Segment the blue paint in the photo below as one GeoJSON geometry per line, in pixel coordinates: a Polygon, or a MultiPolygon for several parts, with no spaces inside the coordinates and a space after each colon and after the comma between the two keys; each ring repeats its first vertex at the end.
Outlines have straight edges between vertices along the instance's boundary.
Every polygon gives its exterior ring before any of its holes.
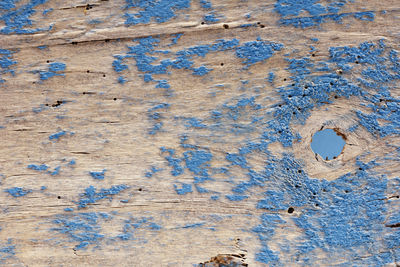
{"type": "Polygon", "coordinates": [[[163,74],[171,75],[169,69],[182,69],[191,71],[194,76],[204,76],[213,70],[206,66],[194,67],[193,57],[203,57],[209,53],[230,50],[237,46],[239,43],[237,39],[229,40],[218,40],[213,44],[193,46],[176,52],[173,54],[169,51],[160,51],[155,49],[160,46],[160,41],[158,38],[150,37],[146,37],[133,40],[139,44],[132,46],[128,46],[129,50],[126,55],[114,55],[113,69],[119,73],[128,69],[128,65],[123,62],[131,58],[135,60],[138,71],[144,73],[143,78],[145,82],[156,82],[156,88],[171,89],[168,80],[157,80],[153,78],[154,75],[163,74]],[[171,57],[166,59],[163,57],[158,65],[152,63],[159,59],[156,55],[160,53],[165,54],[171,54],[171,57]]]}
{"type": "Polygon", "coordinates": [[[311,147],[314,153],[318,154],[324,159],[330,160],[335,158],[340,155],[343,149],[345,142],[341,136],[337,135],[333,129],[325,129],[315,133],[312,138],[311,147]]]}
{"type": "Polygon", "coordinates": [[[15,71],[9,67],[12,67],[10,66],[17,64],[17,61],[12,60],[12,55],[14,52],[4,49],[0,49],[0,84],[6,82],[4,81],[6,80],[2,79],[2,75],[9,73],[13,75],[15,75],[15,71]]]}
{"type": "Polygon", "coordinates": [[[275,76],[274,72],[269,72],[268,77],[268,79],[269,83],[273,84],[275,77],[275,76]]]}
{"type": "Polygon", "coordinates": [[[100,172],[90,171],[89,174],[90,174],[92,178],[99,180],[104,180],[105,176],[106,169],[104,169],[100,172]]]}
{"type": "MultiPolygon", "coordinates": [[[[6,263],[5,262],[9,259],[15,256],[15,250],[16,246],[12,244],[12,239],[9,238],[6,243],[0,243],[0,264],[6,263]]],[[[0,4],[1,6],[1,2],[0,4]]]]}
{"type": "Polygon", "coordinates": [[[281,17],[279,21],[280,24],[286,26],[293,26],[299,28],[303,28],[314,27],[330,21],[341,23],[342,19],[348,17],[352,17],[360,20],[373,21],[375,17],[375,12],[371,11],[340,13],[338,12],[350,1],[344,0],[337,0],[331,1],[327,4],[321,4],[319,0],[307,0],[301,1],[281,0],[277,0],[274,9],[281,17]],[[309,16],[303,16],[306,11],[309,16]]]}
{"type": "Polygon", "coordinates": [[[158,168],[154,166],[151,166],[151,168],[149,172],[148,170],[145,174],[145,177],[150,178],[156,173],[159,172],[163,170],[162,168],[158,168]]]}
{"type": "Polygon", "coordinates": [[[33,71],[33,73],[39,73],[40,75],[40,80],[44,81],[55,76],[65,76],[65,74],[61,72],[65,70],[66,66],[64,63],[57,62],[53,62],[53,63],[48,64],[48,71],[40,71],[42,70],[37,71],[33,71]]]}
{"type": "Polygon", "coordinates": [[[225,196],[228,200],[233,201],[241,201],[248,198],[248,196],[244,195],[227,195],[225,196]]]}
{"type": "Polygon", "coordinates": [[[43,10],[42,14],[45,15],[49,14],[48,13],[53,11],[55,9],[52,8],[47,9],[43,10]]]}
{"type": "Polygon", "coordinates": [[[78,206],[78,210],[79,209],[87,207],[87,205],[95,203],[103,199],[107,199],[112,200],[112,197],[129,188],[127,185],[117,185],[107,189],[100,189],[100,191],[96,192],[96,188],[94,186],[90,186],[84,190],[86,191],[80,195],[80,197],[79,201],[75,202],[78,206]]]}
{"type": "Polygon", "coordinates": [[[219,22],[220,20],[220,19],[217,14],[213,11],[211,12],[210,12],[204,15],[204,20],[207,24],[219,22]]]}
{"type": "Polygon", "coordinates": [[[201,223],[195,223],[187,224],[181,227],[181,228],[185,229],[192,228],[198,228],[206,224],[203,222],[201,223]]]}
{"type": "Polygon", "coordinates": [[[58,141],[60,138],[61,137],[66,135],[68,133],[65,131],[61,131],[50,135],[49,138],[49,140],[53,140],[58,141]]]}
{"type": "Polygon", "coordinates": [[[70,212],[74,211],[74,209],[70,207],[68,207],[63,209],[65,210],[63,211],[70,212]]]}
{"type": "Polygon", "coordinates": [[[134,240],[135,238],[134,233],[139,229],[149,229],[153,231],[158,231],[162,229],[160,225],[153,222],[152,223],[153,218],[151,217],[146,217],[136,218],[132,217],[127,220],[125,220],[125,223],[121,234],[118,234],[116,237],[119,239],[124,241],[129,240],[134,240]]]}
{"type": "Polygon", "coordinates": [[[199,1],[200,3],[201,8],[206,9],[211,9],[212,7],[212,5],[210,1],[206,0],[201,0],[199,1]]]}
{"type": "Polygon", "coordinates": [[[33,25],[33,21],[29,18],[36,13],[36,7],[47,2],[47,0],[35,0],[25,1],[28,3],[18,6],[19,0],[7,0],[7,1],[0,3],[0,20],[6,25],[0,29],[0,34],[29,34],[51,30],[52,26],[45,28],[30,28],[31,25],[33,25]]]}
{"type": "Polygon", "coordinates": [[[12,187],[14,188],[5,189],[4,192],[8,193],[14,197],[21,197],[26,195],[32,192],[32,190],[24,189],[20,187],[12,187]]]}
{"type": "Polygon", "coordinates": [[[36,47],[41,50],[44,50],[48,48],[48,46],[46,45],[43,45],[36,47]]]}
{"type": "Polygon", "coordinates": [[[38,171],[46,171],[49,167],[47,165],[43,164],[39,165],[31,164],[26,167],[29,169],[30,169],[38,171]]]}
{"type": "Polygon", "coordinates": [[[130,8],[141,9],[138,13],[125,13],[124,17],[126,18],[125,25],[130,26],[140,24],[148,24],[153,20],[157,23],[163,23],[168,21],[177,16],[174,12],[186,9],[190,7],[190,0],[177,0],[173,1],[165,0],[126,0],[126,4],[125,9],[129,10],[130,8]]]}
{"type": "Polygon", "coordinates": [[[69,161],[68,164],[70,166],[72,166],[76,164],[76,160],[73,159],[69,161]]]}
{"type": "Polygon", "coordinates": [[[283,45],[278,43],[268,42],[259,40],[257,41],[253,41],[245,43],[241,46],[236,48],[236,56],[239,58],[246,59],[242,62],[246,65],[246,69],[252,65],[256,63],[264,61],[271,57],[276,51],[280,51],[283,47],[283,45]]]}
{"type": "Polygon", "coordinates": [[[126,84],[124,83],[127,81],[123,76],[119,76],[118,79],[118,83],[122,84],[126,84]]]}
{"type": "Polygon", "coordinates": [[[52,171],[48,171],[49,174],[53,176],[56,175],[58,175],[60,171],[61,167],[62,166],[58,166],[52,171]]]}
{"type": "Polygon", "coordinates": [[[39,189],[43,191],[47,189],[47,187],[45,186],[41,186],[41,189],[39,189]]]}
{"type": "Polygon", "coordinates": [[[177,194],[182,195],[184,195],[188,193],[192,193],[193,192],[192,187],[192,185],[191,184],[181,183],[181,188],[178,188],[178,186],[174,184],[174,188],[177,194]]]}
{"type": "Polygon", "coordinates": [[[67,236],[68,238],[68,242],[78,243],[75,247],[76,250],[80,250],[87,249],[88,246],[99,243],[105,236],[101,233],[101,229],[100,222],[105,218],[99,213],[92,212],[88,213],[61,214],[58,214],[52,223],[58,225],[50,230],[58,232],[67,236]]]}

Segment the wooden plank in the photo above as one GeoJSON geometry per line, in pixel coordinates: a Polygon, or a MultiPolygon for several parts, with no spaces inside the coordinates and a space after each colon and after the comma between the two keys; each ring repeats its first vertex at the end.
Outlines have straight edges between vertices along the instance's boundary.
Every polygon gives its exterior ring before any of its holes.
{"type": "Polygon", "coordinates": [[[9,266],[225,266],[400,266],[400,259],[399,100],[400,64],[397,55],[399,39],[399,6],[397,0],[381,1],[301,1],[175,0],[107,1],[9,0],[0,3],[0,265],[9,266]],[[347,139],[344,149],[336,159],[326,160],[310,148],[313,135],[324,127],[334,129],[347,139]]]}

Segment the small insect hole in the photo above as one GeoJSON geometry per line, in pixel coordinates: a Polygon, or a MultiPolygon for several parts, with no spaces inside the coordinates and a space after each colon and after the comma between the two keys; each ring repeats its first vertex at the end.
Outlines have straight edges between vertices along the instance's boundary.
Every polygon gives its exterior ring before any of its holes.
{"type": "Polygon", "coordinates": [[[221,66],[224,66],[224,63],[220,63],[221,66]]]}
{"type": "Polygon", "coordinates": [[[61,199],[61,196],[57,196],[58,199],[61,199]]]}
{"type": "Polygon", "coordinates": [[[294,212],[294,208],[293,207],[289,207],[287,211],[290,215],[291,214],[294,212]]]}
{"type": "Polygon", "coordinates": [[[229,25],[227,24],[223,24],[223,28],[228,29],[229,29],[229,25]]]}
{"type": "Polygon", "coordinates": [[[118,100],[116,99],[118,98],[113,98],[114,101],[118,100]]]}

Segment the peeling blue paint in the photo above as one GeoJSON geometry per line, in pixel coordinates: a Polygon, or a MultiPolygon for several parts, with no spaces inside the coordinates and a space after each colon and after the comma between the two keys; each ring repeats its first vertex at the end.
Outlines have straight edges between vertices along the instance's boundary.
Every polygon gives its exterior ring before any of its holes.
{"type": "Polygon", "coordinates": [[[4,192],[8,193],[14,197],[21,197],[26,195],[32,192],[32,190],[24,189],[20,187],[12,187],[14,188],[5,189],[4,192]]]}
{"type": "Polygon", "coordinates": [[[173,1],[165,0],[126,0],[126,4],[125,9],[128,10],[133,8],[136,9],[142,9],[136,13],[125,13],[124,17],[126,18],[125,25],[130,26],[140,24],[147,24],[153,21],[157,23],[163,23],[168,21],[176,17],[178,15],[175,12],[186,9],[190,7],[190,0],[177,0],[173,1]]]}
{"type": "Polygon", "coordinates": [[[100,189],[100,191],[96,192],[97,191],[95,187],[94,186],[90,186],[85,189],[85,192],[80,195],[79,201],[74,202],[78,205],[78,209],[84,208],[91,204],[95,203],[103,199],[107,199],[112,200],[113,196],[114,196],[125,190],[129,188],[127,185],[115,185],[108,189],[100,189]]]}
{"type": "Polygon", "coordinates": [[[105,176],[106,169],[104,169],[100,172],[90,171],[89,174],[90,174],[92,178],[99,180],[104,180],[105,176]]]}

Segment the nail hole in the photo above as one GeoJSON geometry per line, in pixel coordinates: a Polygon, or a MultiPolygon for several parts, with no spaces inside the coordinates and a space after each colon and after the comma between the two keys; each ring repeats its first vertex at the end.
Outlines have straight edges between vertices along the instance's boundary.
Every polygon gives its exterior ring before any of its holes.
{"type": "Polygon", "coordinates": [[[312,57],[315,57],[315,54],[313,52],[312,57]]]}
{"type": "Polygon", "coordinates": [[[265,28],[265,25],[260,25],[260,28],[265,28]]]}
{"type": "Polygon", "coordinates": [[[57,196],[58,199],[61,199],[61,196],[57,196]]]}
{"type": "Polygon", "coordinates": [[[103,77],[106,77],[106,74],[103,74],[103,77]]]}
{"type": "Polygon", "coordinates": [[[294,212],[294,208],[293,207],[289,207],[287,212],[290,214],[292,214],[294,212]]]}
{"type": "Polygon", "coordinates": [[[142,188],[139,188],[138,191],[142,191],[142,188]]]}
{"type": "Polygon", "coordinates": [[[302,173],[302,170],[298,170],[298,173],[302,173]]]}
{"type": "Polygon", "coordinates": [[[45,62],[50,63],[50,61],[48,60],[45,62]]]}
{"type": "Polygon", "coordinates": [[[87,73],[90,73],[90,70],[87,70],[87,73]]]}
{"type": "Polygon", "coordinates": [[[223,24],[223,26],[225,29],[229,29],[229,25],[227,24],[223,24]]]}
{"type": "Polygon", "coordinates": [[[116,99],[118,98],[113,98],[114,101],[118,100],[116,99]]]}
{"type": "Polygon", "coordinates": [[[257,25],[260,25],[262,23],[258,22],[257,21],[257,25]]]}
{"type": "Polygon", "coordinates": [[[288,79],[284,78],[283,81],[286,81],[288,79]]]}
{"type": "Polygon", "coordinates": [[[220,63],[221,66],[224,66],[224,63],[220,63]]]}
{"type": "Polygon", "coordinates": [[[205,23],[206,22],[201,22],[201,25],[204,25],[205,23]]]}

